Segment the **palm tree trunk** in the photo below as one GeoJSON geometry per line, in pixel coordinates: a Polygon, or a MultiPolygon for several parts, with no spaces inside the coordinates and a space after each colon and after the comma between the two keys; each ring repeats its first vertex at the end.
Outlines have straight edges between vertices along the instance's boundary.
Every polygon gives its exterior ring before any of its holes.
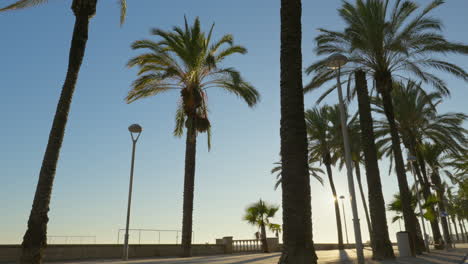
{"type": "Polygon", "coordinates": [[[337,230],[338,240],[338,249],[344,249],[343,241],[343,237],[341,220],[339,204],[335,186],[332,173],[331,166],[328,160],[329,160],[329,153],[326,158],[327,160],[325,163],[327,171],[327,174],[332,192],[334,200],[335,213],[336,219],[337,230]]]}
{"type": "Polygon", "coordinates": [[[458,219],[460,230],[460,231],[462,238],[463,243],[466,243],[467,241],[467,235],[466,230],[463,229],[462,221],[460,217],[458,219]]]}
{"type": "Polygon", "coordinates": [[[25,264],[42,264],[43,252],[47,245],[47,232],[48,214],[54,180],[61,147],[63,140],[73,95],[79,72],[85,52],[88,34],[89,19],[95,14],[96,0],[91,0],[86,4],[81,5],[75,0],[72,7],[76,17],[69,56],[68,70],[57,107],[49,137],[40,172],[32,207],[28,221],[27,230],[23,238],[20,263],[25,264]]]}
{"type": "MultiPolygon", "coordinates": [[[[440,230],[439,225],[438,219],[439,218],[435,217],[430,221],[434,242],[436,250],[437,249],[442,249],[444,248],[444,244],[440,230]]],[[[431,195],[429,182],[428,184],[427,182],[423,184],[422,183],[422,187],[423,195],[426,201],[430,198],[431,195]]],[[[420,169],[419,162],[415,165],[415,170],[417,175],[420,182],[422,177],[420,169]]],[[[430,208],[432,212],[436,212],[434,206],[430,206],[432,207],[430,208]]]]}
{"type": "Polygon", "coordinates": [[[316,264],[317,262],[312,236],[310,179],[308,168],[307,153],[308,155],[304,109],[304,97],[302,79],[302,55],[301,46],[302,36],[301,21],[302,11],[301,0],[281,0],[281,36],[280,65],[281,115],[281,126],[280,130],[281,142],[282,170],[282,194],[283,216],[283,249],[279,264],[316,264]]]}
{"type": "Polygon", "coordinates": [[[262,249],[263,253],[268,253],[269,251],[267,240],[265,224],[263,222],[261,225],[261,237],[262,249]]]}
{"type": "MultiPolygon", "coordinates": [[[[446,208],[444,200],[444,189],[442,185],[440,177],[437,173],[433,173],[431,176],[433,182],[437,188],[437,191],[436,191],[438,199],[439,210],[439,214],[443,213],[441,212],[446,212],[446,208]]],[[[441,216],[441,220],[442,228],[446,245],[446,247],[450,248],[452,243],[449,231],[448,220],[447,222],[447,217],[441,216]]]]}
{"type": "Polygon", "coordinates": [[[375,144],[375,138],[373,128],[373,123],[365,73],[360,70],[356,72],[356,90],[358,99],[361,134],[362,151],[364,152],[368,191],[369,205],[372,228],[372,243],[373,259],[380,260],[395,258],[392,245],[389,237],[384,198],[382,188],[378,164],[377,152],[375,144]]]}
{"type": "Polygon", "coordinates": [[[183,199],[183,209],[182,232],[182,240],[181,244],[182,248],[182,257],[190,257],[192,252],[191,251],[192,232],[193,214],[194,193],[194,189],[196,154],[196,131],[195,118],[189,117],[192,119],[187,128],[185,163],[184,188],[183,199]]]}
{"type": "Polygon", "coordinates": [[[395,168],[402,202],[402,206],[405,228],[409,232],[411,252],[419,254],[425,249],[424,243],[418,243],[416,225],[414,212],[411,205],[411,194],[408,185],[400,143],[400,139],[395,121],[392,98],[391,96],[392,84],[392,79],[390,73],[380,73],[375,76],[376,85],[377,89],[381,95],[385,114],[389,124],[392,143],[392,150],[395,162],[395,168]]]}
{"type": "Polygon", "coordinates": [[[461,219],[461,222],[463,226],[463,227],[466,237],[468,243],[468,231],[465,225],[464,219],[461,219]]]}
{"type": "Polygon", "coordinates": [[[355,166],[356,176],[357,180],[363,206],[365,212],[366,220],[367,225],[370,238],[370,242],[372,246],[372,230],[370,218],[367,204],[363,188],[362,183],[361,177],[360,166],[359,162],[355,162],[354,168],[355,166]]]}
{"type": "Polygon", "coordinates": [[[455,231],[456,240],[457,240],[456,242],[460,243],[461,241],[459,236],[458,229],[456,223],[456,216],[452,216],[451,218],[455,231]]]}
{"type": "MultiPolygon", "coordinates": [[[[423,195],[426,201],[428,200],[431,195],[430,184],[428,176],[427,178],[427,173],[424,160],[419,153],[415,150],[414,146],[414,142],[411,148],[411,153],[417,157],[417,161],[414,167],[419,181],[423,183],[422,186],[423,195]]],[[[430,222],[435,246],[435,249],[442,249],[445,247],[445,243],[442,237],[439,225],[438,217],[434,217],[430,222]]],[[[432,212],[436,212],[434,206],[431,207],[432,212]]]]}

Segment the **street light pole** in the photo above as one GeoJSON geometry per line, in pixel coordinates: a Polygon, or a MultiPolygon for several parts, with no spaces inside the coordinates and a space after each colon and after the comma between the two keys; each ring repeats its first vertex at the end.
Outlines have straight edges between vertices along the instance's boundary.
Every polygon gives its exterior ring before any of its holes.
{"type": "Polygon", "coordinates": [[[424,239],[424,241],[427,253],[428,252],[430,252],[430,249],[428,239],[428,234],[427,236],[424,220],[423,211],[421,203],[421,199],[419,190],[418,186],[418,182],[416,177],[416,173],[414,172],[413,163],[414,162],[416,161],[416,157],[414,156],[409,155],[408,158],[408,160],[411,166],[411,170],[414,177],[415,186],[416,190],[418,206],[420,211],[421,224],[423,229],[424,239]]]}
{"type": "Polygon", "coordinates": [[[355,236],[355,240],[358,264],[364,264],[364,258],[362,241],[361,232],[357,208],[353,176],[353,169],[352,165],[351,154],[348,131],[347,126],[346,114],[343,97],[341,84],[340,77],[341,71],[341,67],[347,63],[347,57],[341,54],[333,54],[328,59],[327,66],[331,69],[335,69],[337,73],[337,87],[339,100],[339,104],[341,123],[341,127],[344,145],[347,173],[349,193],[349,197],[351,205],[353,217],[353,223],[355,236]]]}
{"type": "Polygon", "coordinates": [[[343,195],[339,197],[342,201],[342,208],[344,221],[345,229],[346,239],[348,246],[349,244],[348,236],[347,227],[346,218],[344,206],[344,201],[345,197],[343,195]]]}
{"type": "Polygon", "coordinates": [[[129,186],[128,203],[127,207],[126,228],[124,240],[124,243],[123,260],[128,260],[129,238],[129,230],[130,216],[131,206],[132,190],[133,184],[134,164],[136,144],[140,136],[142,131],[142,127],[138,124],[134,124],[128,127],[128,129],[130,133],[132,141],[132,157],[131,161],[130,180],[129,186]]]}

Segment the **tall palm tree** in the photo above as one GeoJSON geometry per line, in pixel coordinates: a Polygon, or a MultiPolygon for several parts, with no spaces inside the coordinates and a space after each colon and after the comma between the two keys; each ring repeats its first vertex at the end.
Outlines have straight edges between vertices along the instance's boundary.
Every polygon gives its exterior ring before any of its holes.
{"type": "Polygon", "coordinates": [[[332,150],[334,142],[332,142],[332,136],[334,132],[331,127],[331,124],[337,122],[339,119],[339,108],[334,108],[326,105],[320,108],[315,107],[306,111],[305,114],[307,129],[309,140],[309,157],[313,160],[318,160],[325,165],[330,186],[333,195],[338,239],[338,245],[339,249],[344,249],[341,219],[337,193],[334,182],[332,171],[332,167],[336,162],[336,157],[333,156],[332,150]]]}
{"type": "Polygon", "coordinates": [[[280,132],[281,140],[282,184],[283,232],[283,248],[279,264],[317,264],[317,259],[313,243],[312,236],[310,179],[308,174],[307,145],[307,137],[304,116],[304,99],[302,79],[302,52],[301,48],[302,34],[302,27],[301,23],[302,11],[301,0],[281,0],[280,18],[281,23],[280,78],[281,102],[281,115],[280,132]]]}
{"type": "MultiPolygon", "coordinates": [[[[275,167],[271,170],[271,174],[276,174],[276,178],[277,180],[275,184],[274,188],[276,191],[278,187],[281,186],[282,178],[282,169],[281,162],[276,162],[274,163],[275,167]]],[[[309,166],[309,175],[315,179],[323,186],[323,178],[319,175],[324,173],[322,169],[318,167],[314,167],[312,163],[310,163],[309,166]]]]}
{"type": "Polygon", "coordinates": [[[384,198],[382,188],[378,163],[377,149],[375,143],[375,138],[373,126],[373,122],[365,73],[364,71],[360,70],[355,72],[355,87],[358,100],[358,106],[361,134],[361,146],[364,157],[368,187],[368,193],[372,231],[372,243],[373,259],[381,260],[386,259],[393,259],[394,255],[393,248],[389,238],[384,198]]]}
{"type": "Polygon", "coordinates": [[[180,91],[180,100],[176,114],[176,125],[174,131],[175,136],[181,137],[185,127],[187,131],[186,138],[183,214],[182,237],[183,256],[191,256],[191,246],[196,150],[196,144],[197,134],[206,132],[208,136],[208,147],[210,147],[210,122],[208,118],[207,89],[215,87],[223,89],[241,98],[252,108],[259,100],[259,94],[254,87],[244,80],[239,72],[233,68],[220,66],[225,58],[234,54],[245,54],[248,50],[241,46],[233,44],[233,35],[223,35],[218,41],[213,42],[211,40],[214,24],[206,35],[201,29],[200,20],[196,18],[193,25],[189,26],[186,18],[184,27],[174,27],[172,32],[159,29],[152,29],[152,34],[160,39],[159,41],[145,40],[136,41],[131,45],[134,50],[143,49],[149,51],[132,58],[128,63],[128,67],[139,67],[138,77],[133,83],[126,99],[128,103],[164,92],[175,90],[180,91]]]}
{"type": "MultiPolygon", "coordinates": [[[[444,55],[448,53],[461,54],[468,54],[468,45],[447,41],[441,34],[442,26],[441,21],[428,15],[431,11],[445,2],[441,0],[433,1],[418,14],[414,14],[420,7],[413,1],[396,1],[392,9],[389,4],[390,0],[357,0],[355,5],[345,1],[339,12],[346,24],[346,30],[339,32],[322,29],[322,34],[316,38],[318,45],[317,54],[328,54],[338,52],[348,54],[350,62],[370,73],[374,80],[376,89],[382,98],[385,113],[391,128],[392,149],[394,153],[396,173],[403,202],[405,225],[412,241],[416,241],[416,224],[409,203],[410,197],[398,132],[395,121],[391,97],[392,85],[395,79],[411,76],[418,78],[445,94],[449,93],[446,82],[426,70],[433,69],[449,73],[464,80],[468,80],[468,75],[461,67],[440,59],[436,55],[444,55]]],[[[326,67],[325,60],[321,60],[309,67],[306,72],[315,72],[315,76],[311,83],[306,90],[311,90],[333,78],[333,71],[326,67]]],[[[418,252],[425,247],[422,243],[412,244],[418,252]]],[[[342,70],[342,74],[348,74],[352,69],[342,70]]],[[[326,92],[328,93],[333,90],[334,86],[326,92]]]]}
{"type": "MultiPolygon", "coordinates": [[[[404,83],[394,83],[392,94],[396,124],[403,143],[410,155],[417,157],[417,159],[412,166],[422,187],[423,195],[426,201],[431,198],[430,183],[426,173],[425,163],[421,156],[420,148],[424,141],[428,141],[443,144],[455,152],[462,150],[463,146],[467,142],[465,137],[466,131],[462,126],[463,122],[467,117],[462,113],[453,113],[439,114],[436,107],[442,102],[442,95],[438,92],[425,93],[421,85],[412,81],[404,83]]],[[[391,139],[387,136],[390,132],[390,126],[386,120],[377,122],[379,128],[377,132],[378,136],[382,136],[381,140],[382,144],[387,143],[387,148],[389,151],[391,139]]],[[[444,245],[440,232],[437,217],[430,220],[436,246],[442,248],[444,245]]],[[[377,113],[384,114],[382,99],[374,98],[375,109],[377,113]]],[[[434,211],[434,207],[430,210],[434,211]]]]}
{"type": "Polygon", "coordinates": [[[267,240],[266,229],[268,226],[273,232],[278,231],[279,233],[278,225],[270,222],[270,218],[274,217],[279,208],[278,206],[269,205],[260,199],[258,202],[252,204],[246,209],[246,213],[243,219],[248,222],[248,223],[259,227],[261,232],[260,233],[261,236],[262,250],[264,253],[268,253],[269,251],[267,240]]]}
{"type": "MultiPolygon", "coordinates": [[[[27,230],[23,238],[20,263],[42,263],[43,252],[47,244],[47,232],[48,214],[54,180],[61,147],[63,142],[67,122],[74,91],[85,52],[88,35],[89,20],[95,15],[96,11],[97,0],[73,0],[71,8],[75,17],[75,23],[69,53],[69,58],[67,72],[53,121],[41,167],[40,172],[32,207],[28,221],[27,230]]],[[[4,8],[0,8],[0,12],[27,8],[47,2],[47,0],[19,0],[4,8]]],[[[121,12],[121,25],[124,21],[126,12],[126,0],[120,0],[121,12]]]]}

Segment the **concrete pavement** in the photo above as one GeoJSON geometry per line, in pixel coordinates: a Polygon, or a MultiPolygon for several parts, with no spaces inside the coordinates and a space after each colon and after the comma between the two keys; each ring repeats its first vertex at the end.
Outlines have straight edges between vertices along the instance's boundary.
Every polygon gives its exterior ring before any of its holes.
{"type": "MultiPolygon", "coordinates": [[[[125,261],[117,260],[99,260],[89,261],[67,262],[60,262],[64,264],[96,264],[100,263],[107,264],[277,264],[281,253],[272,253],[270,254],[244,254],[222,255],[198,257],[186,258],[161,258],[141,259],[125,261]]],[[[424,254],[414,258],[400,258],[390,261],[371,261],[371,251],[368,249],[365,250],[366,264],[461,264],[468,263],[463,261],[468,251],[468,244],[463,246],[459,246],[451,251],[435,250],[428,254],[424,254]]],[[[319,258],[318,264],[350,264],[355,263],[356,254],[354,250],[332,250],[328,251],[316,251],[319,258]]]]}

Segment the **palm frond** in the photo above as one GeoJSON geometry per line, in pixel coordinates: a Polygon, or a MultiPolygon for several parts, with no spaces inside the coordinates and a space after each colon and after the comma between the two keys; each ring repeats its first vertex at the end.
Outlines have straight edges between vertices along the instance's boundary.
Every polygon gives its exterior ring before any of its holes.
{"type": "Polygon", "coordinates": [[[47,2],[49,0],[20,0],[7,6],[3,8],[0,8],[0,12],[11,10],[22,9],[39,5],[47,2]]]}

